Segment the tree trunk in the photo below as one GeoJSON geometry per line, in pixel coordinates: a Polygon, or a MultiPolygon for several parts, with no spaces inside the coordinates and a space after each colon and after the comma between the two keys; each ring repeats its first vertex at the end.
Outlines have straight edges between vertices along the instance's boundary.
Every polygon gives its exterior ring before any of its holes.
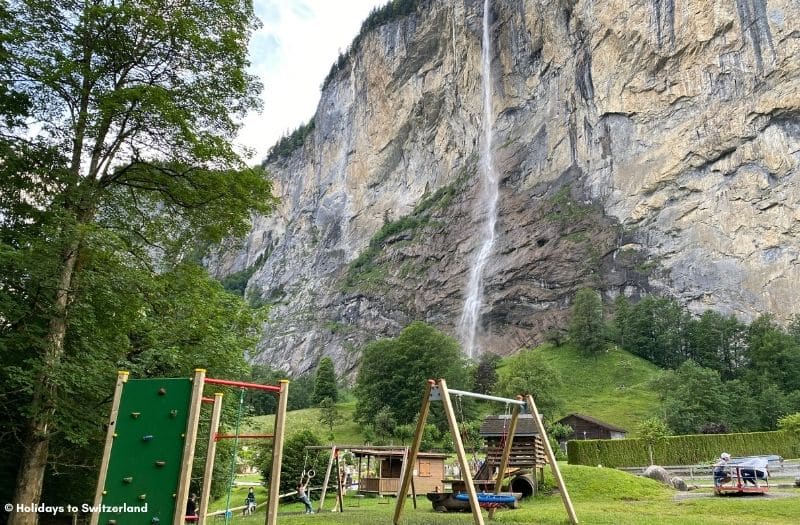
{"type": "MultiPolygon", "coordinates": [[[[38,513],[26,511],[24,508],[20,508],[21,512],[17,512],[18,506],[29,507],[38,504],[40,501],[49,448],[49,440],[46,436],[42,436],[28,445],[25,449],[16,482],[13,500],[14,510],[10,513],[8,525],[36,525],[38,521],[38,513]]],[[[40,429],[31,428],[31,435],[41,435],[40,429]]]]}
{"type": "Polygon", "coordinates": [[[71,298],[71,288],[77,262],[80,243],[76,238],[66,248],[63,257],[63,264],[58,288],[55,295],[53,316],[50,321],[46,347],[42,359],[42,368],[34,388],[29,428],[25,448],[17,477],[14,496],[12,503],[14,508],[9,517],[8,525],[38,525],[38,516],[37,512],[17,512],[18,506],[32,506],[40,503],[45,472],[48,461],[50,429],[57,407],[57,388],[55,378],[63,355],[67,324],[66,319],[67,308],[71,298]]]}

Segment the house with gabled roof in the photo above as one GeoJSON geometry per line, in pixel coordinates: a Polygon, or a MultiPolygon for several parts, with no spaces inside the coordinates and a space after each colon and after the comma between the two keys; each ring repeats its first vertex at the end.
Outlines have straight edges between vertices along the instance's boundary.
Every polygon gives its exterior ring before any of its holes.
{"type": "Polygon", "coordinates": [[[573,433],[564,440],[601,439],[621,439],[625,438],[627,434],[627,430],[584,414],[573,413],[557,421],[560,424],[567,425],[573,429],[573,433]]]}

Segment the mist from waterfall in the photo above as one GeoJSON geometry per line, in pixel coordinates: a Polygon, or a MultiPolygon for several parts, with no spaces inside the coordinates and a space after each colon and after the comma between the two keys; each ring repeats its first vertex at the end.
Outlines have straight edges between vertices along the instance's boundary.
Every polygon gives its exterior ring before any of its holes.
{"type": "Polygon", "coordinates": [[[490,11],[489,0],[484,0],[483,17],[482,52],[483,124],[483,141],[480,159],[480,166],[483,187],[478,204],[478,212],[482,217],[482,241],[471,268],[459,330],[465,352],[471,359],[481,349],[476,349],[476,342],[483,296],[483,277],[484,269],[493,250],[496,236],[497,208],[499,195],[498,178],[494,165],[492,150],[492,130],[493,126],[490,31],[490,11]]]}

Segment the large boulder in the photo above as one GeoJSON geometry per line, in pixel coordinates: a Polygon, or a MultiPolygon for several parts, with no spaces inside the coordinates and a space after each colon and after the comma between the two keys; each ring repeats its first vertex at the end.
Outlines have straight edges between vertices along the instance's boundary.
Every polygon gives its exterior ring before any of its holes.
{"type": "Polygon", "coordinates": [[[683,491],[688,491],[689,487],[683,479],[679,477],[671,477],[670,483],[676,490],[683,491]]]}
{"type": "Polygon", "coordinates": [[[667,470],[660,466],[655,465],[651,465],[645,469],[645,470],[642,474],[642,476],[658,481],[666,485],[672,486],[671,477],[667,470]]]}

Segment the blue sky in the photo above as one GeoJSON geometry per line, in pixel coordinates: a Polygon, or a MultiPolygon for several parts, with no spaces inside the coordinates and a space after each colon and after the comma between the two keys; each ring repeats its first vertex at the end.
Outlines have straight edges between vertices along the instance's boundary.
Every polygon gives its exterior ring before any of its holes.
{"type": "Polygon", "coordinates": [[[319,99],[321,84],[340,52],[344,51],[357,34],[363,21],[372,9],[385,4],[389,0],[254,0],[255,11],[264,25],[253,37],[250,44],[251,70],[261,78],[264,85],[262,96],[264,108],[260,115],[254,114],[245,119],[238,143],[255,150],[255,155],[250,162],[261,162],[269,148],[284,134],[293,130],[313,116],[319,99]]]}

